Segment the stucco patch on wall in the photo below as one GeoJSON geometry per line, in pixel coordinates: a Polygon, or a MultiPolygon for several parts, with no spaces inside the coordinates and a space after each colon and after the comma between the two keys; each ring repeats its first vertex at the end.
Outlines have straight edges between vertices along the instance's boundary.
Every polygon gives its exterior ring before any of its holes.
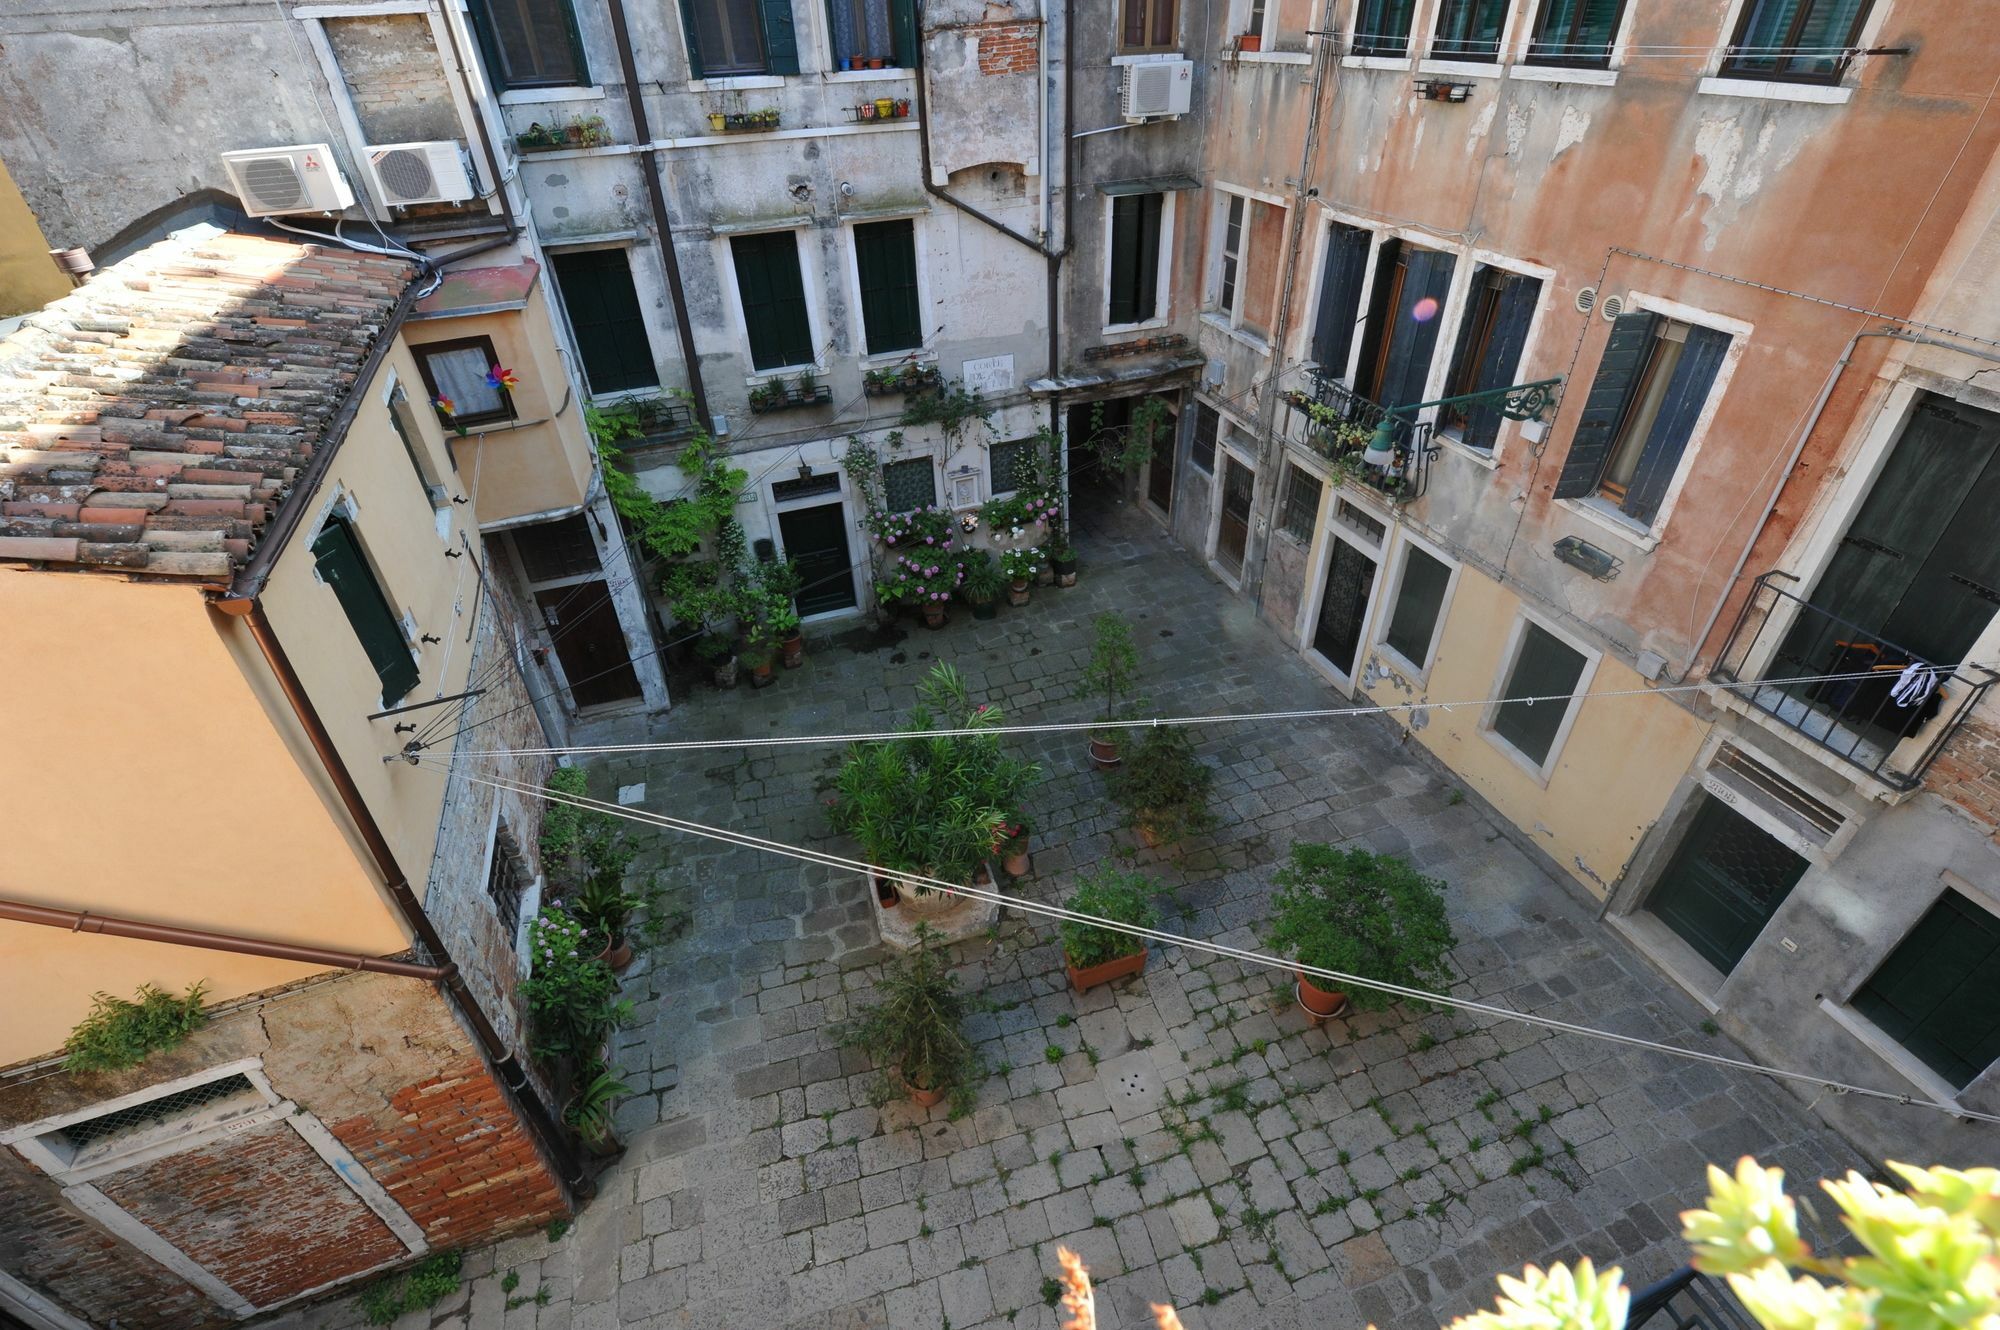
{"type": "Polygon", "coordinates": [[[1469,156],[1478,152],[1490,133],[1499,108],[1499,102],[1489,99],[1480,109],[1468,130],[1465,143],[1465,153],[1469,156]]]}
{"type": "Polygon", "coordinates": [[[1533,119],[1533,104],[1514,103],[1507,107],[1506,144],[1506,153],[1512,159],[1520,156],[1533,119]]]}
{"type": "Polygon", "coordinates": [[[1566,104],[1563,109],[1551,160],[1558,158],[1568,149],[1582,141],[1590,126],[1592,116],[1574,105],[1566,104]]]}

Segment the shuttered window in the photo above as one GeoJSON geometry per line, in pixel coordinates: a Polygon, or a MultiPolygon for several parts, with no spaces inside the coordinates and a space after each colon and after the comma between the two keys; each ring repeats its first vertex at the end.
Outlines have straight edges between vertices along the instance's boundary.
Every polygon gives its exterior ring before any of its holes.
{"type": "Polygon", "coordinates": [[[790,76],[799,72],[791,0],[681,0],[684,28],[687,35],[691,77],[697,78],[764,73],[790,76]]]}
{"type": "Polygon", "coordinates": [[[859,279],[866,348],[873,355],[918,347],[923,344],[922,318],[919,306],[913,221],[908,218],[856,225],[853,229],[859,279]]]}
{"type": "Polygon", "coordinates": [[[1148,321],[1156,317],[1162,212],[1166,196],[1162,192],[1113,196],[1107,325],[1124,325],[1148,321]]]}
{"type": "Polygon", "coordinates": [[[1405,547],[1402,573],[1385,643],[1418,669],[1427,669],[1431,648],[1451,574],[1450,566],[1413,543],[1405,547]]]}
{"type": "Polygon", "coordinates": [[[552,254],[551,259],[564,307],[577,343],[590,391],[602,394],[658,385],[659,380],[626,250],[612,249],[552,254]]]}
{"type": "Polygon", "coordinates": [[[358,540],[347,518],[338,514],[330,516],[311,546],[320,578],[331,587],[356,636],[381,680],[383,706],[391,706],[409,693],[419,681],[419,668],[412,656],[400,622],[363,555],[358,540]]]}
{"type": "Polygon", "coordinates": [[[1322,481],[1293,464],[1287,464],[1284,497],[1280,515],[1280,529],[1296,540],[1310,545],[1322,492],[1322,481]]]}
{"type": "Polygon", "coordinates": [[[480,44],[495,82],[503,89],[585,85],[590,82],[575,25],[574,16],[568,0],[473,0],[471,10],[480,44]]]}
{"type": "Polygon", "coordinates": [[[883,467],[884,489],[884,505],[890,512],[903,512],[934,505],[937,500],[934,463],[929,457],[892,461],[883,467]]]}
{"type": "Polygon", "coordinates": [[[1615,320],[1554,493],[1558,498],[1602,495],[1636,521],[1649,525],[1657,514],[1709,395],[1731,338],[1725,334],[1638,311],[1615,320]]]}
{"type": "Polygon", "coordinates": [[[1541,0],[1527,56],[1528,63],[1606,69],[1626,0],[1541,0]]]}
{"type": "Polygon", "coordinates": [[[1500,40],[1506,14],[1512,0],[1441,0],[1431,53],[1432,57],[1479,61],[1497,61],[1500,40]]]}
{"type": "Polygon", "coordinates": [[[1718,71],[1722,76],[1820,83],[1837,83],[1845,70],[1869,12],[1871,0],[1746,0],[1729,53],[1718,71]]]}
{"type": "Polygon", "coordinates": [[[1353,54],[1362,56],[1401,57],[1407,56],[1416,0],[1360,0],[1353,37],[1353,54]]]}
{"type": "Polygon", "coordinates": [[[1362,395],[1384,406],[1406,405],[1423,400],[1438,337],[1441,311],[1455,264],[1454,256],[1390,241],[1385,241],[1378,251],[1375,281],[1357,381],[1362,395]]]}
{"type": "Polygon", "coordinates": [[[1167,51],[1177,48],[1177,0],[1120,0],[1120,46],[1123,51],[1167,51]]]}
{"type": "Polygon", "coordinates": [[[754,368],[765,370],[813,364],[815,358],[795,236],[791,230],[731,237],[731,250],[754,368]]]}
{"type": "Polygon", "coordinates": [[[1853,997],[1852,1006],[1954,1086],[1964,1088],[2000,1055],[2000,952],[2000,919],[1949,888],[1853,997]]]}
{"type": "Polygon", "coordinates": [[[1222,312],[1234,319],[1244,241],[1245,199],[1238,195],[1228,195],[1222,218],[1218,303],[1222,312]]]}
{"type": "MultiPolygon", "coordinates": [[[[1508,387],[1515,383],[1528,329],[1541,290],[1540,280],[1481,265],[1474,275],[1466,311],[1461,323],[1444,395],[1453,396],[1508,387]]],[[[1441,408],[1440,427],[1456,433],[1464,444],[1487,452],[1494,446],[1502,416],[1498,406],[1484,403],[1441,408]]]]}
{"type": "Polygon", "coordinates": [[[1310,354],[1323,373],[1334,378],[1345,375],[1359,312],[1370,242],[1370,232],[1336,222],[1329,225],[1310,354]]]}
{"type": "Polygon", "coordinates": [[[1515,659],[1501,694],[1504,701],[1492,712],[1491,729],[1537,768],[1545,765],[1569,709],[1569,702],[1587,662],[1584,655],[1539,625],[1531,622],[1524,625],[1515,659]]]}
{"type": "Polygon", "coordinates": [[[1210,474],[1214,471],[1218,435],[1220,422],[1218,412],[1204,403],[1197,403],[1195,421],[1190,443],[1189,460],[1197,468],[1210,474]]]}

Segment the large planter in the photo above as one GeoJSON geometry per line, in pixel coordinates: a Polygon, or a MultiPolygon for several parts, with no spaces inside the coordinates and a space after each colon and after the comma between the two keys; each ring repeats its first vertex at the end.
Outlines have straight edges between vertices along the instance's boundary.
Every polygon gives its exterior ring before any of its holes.
{"type": "Polygon", "coordinates": [[[1101,770],[1107,770],[1117,767],[1122,761],[1117,740],[1094,735],[1089,738],[1089,749],[1092,765],[1101,770]]]}
{"type": "Polygon", "coordinates": [[[1066,964],[1068,975],[1075,990],[1080,993],[1098,985],[1142,972],[1146,965],[1148,950],[1143,949],[1130,955],[1113,959],[1091,967],[1081,968],[1066,964]]]}
{"type": "Polygon", "coordinates": [[[1025,580],[1010,583],[1008,590],[1008,598],[1009,604],[1017,607],[1027,605],[1030,600],[1030,584],[1025,580]]]}
{"type": "Polygon", "coordinates": [[[634,951],[628,939],[619,938],[604,949],[597,958],[616,972],[623,973],[633,961],[634,951]]]}
{"type": "Polygon", "coordinates": [[[1073,556],[1067,559],[1054,559],[1053,564],[1057,585],[1064,587],[1073,587],[1077,581],[1078,560],[1073,556]]]}
{"type": "Polygon", "coordinates": [[[997,604],[991,599],[977,600],[971,602],[973,617],[978,620],[992,620],[997,618],[997,604]]]}
{"type": "Polygon", "coordinates": [[[1023,877],[1031,871],[1031,859],[1025,837],[1018,844],[1018,850],[1010,846],[1002,862],[1003,870],[1012,877],[1023,877]]]}
{"type": "Polygon", "coordinates": [[[804,640],[802,634],[795,633],[781,643],[782,663],[786,669],[795,669],[801,667],[804,662],[804,640]]]}
{"type": "Polygon", "coordinates": [[[925,888],[900,878],[892,879],[899,901],[899,909],[914,917],[933,917],[947,913],[960,904],[965,898],[950,892],[925,888]]]}
{"type": "Polygon", "coordinates": [[[1348,1006],[1348,997],[1341,991],[1321,988],[1310,978],[1302,972],[1295,972],[1297,980],[1296,996],[1300,1006],[1315,1023],[1344,1014],[1348,1006]]]}
{"type": "Polygon", "coordinates": [[[943,628],[947,622],[947,609],[944,603],[936,601],[925,601],[922,606],[924,622],[928,629],[935,630],[943,628]]]}

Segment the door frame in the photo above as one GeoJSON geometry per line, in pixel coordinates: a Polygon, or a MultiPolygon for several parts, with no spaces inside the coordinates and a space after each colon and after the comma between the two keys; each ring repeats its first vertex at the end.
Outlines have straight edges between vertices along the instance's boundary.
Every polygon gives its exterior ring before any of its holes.
{"type": "Polygon", "coordinates": [[[1362,533],[1346,528],[1335,516],[1342,487],[1330,485],[1324,493],[1318,530],[1321,536],[1311,552],[1299,619],[1299,649],[1305,661],[1350,700],[1357,694],[1365,660],[1376,635],[1381,608],[1381,594],[1387,563],[1387,553],[1394,545],[1395,522],[1360,503],[1355,507],[1383,521],[1385,532],[1383,540],[1371,544],[1362,533]],[[1315,647],[1313,639],[1331,565],[1334,541],[1343,541],[1375,562],[1356,650],[1356,669],[1351,675],[1342,671],[1315,647]]]}
{"type": "MultiPolygon", "coordinates": [[[[776,499],[770,480],[758,486],[758,505],[763,516],[768,537],[782,553],[784,536],[778,519],[781,513],[839,503],[847,535],[850,575],[857,576],[873,569],[866,538],[856,517],[850,478],[835,457],[826,461],[810,463],[817,469],[822,466],[831,468],[840,481],[837,488],[821,493],[788,500],[776,499]]],[[[857,580],[855,587],[855,604],[851,607],[804,616],[801,624],[829,622],[862,616],[873,599],[873,579],[871,575],[865,586],[857,580]]],[[[927,456],[919,450],[909,456],[927,456]]],[[[792,478],[780,476],[776,480],[792,478]]]]}
{"type": "Polygon", "coordinates": [[[1726,984],[1759,947],[1763,939],[1794,894],[1819,864],[1817,857],[1801,850],[1791,837],[1773,834],[1763,818],[1752,816],[1741,799],[1722,794],[1704,783],[1691,793],[1676,818],[1675,834],[1662,854],[1650,882],[1633,907],[1661,925],[1726,984]],[[1724,971],[1655,907],[1661,893],[1668,885],[1669,876],[1688,849],[1697,824],[1712,805],[1737,818],[1785,850],[1795,855],[1803,864],[1798,877],[1771,910],[1729,969],[1724,971]]]}
{"type": "MultiPolygon", "coordinates": [[[[1250,545],[1257,511],[1257,495],[1262,476],[1249,449],[1233,438],[1231,431],[1219,434],[1216,463],[1212,477],[1212,501],[1206,544],[1206,561],[1210,569],[1235,593],[1242,590],[1242,570],[1232,574],[1219,558],[1221,521],[1227,498],[1227,469],[1230,464],[1240,465],[1251,473],[1250,509],[1246,519],[1244,567],[1248,566],[1250,545]]],[[[1225,415],[1224,423],[1233,426],[1235,422],[1225,415]]]]}

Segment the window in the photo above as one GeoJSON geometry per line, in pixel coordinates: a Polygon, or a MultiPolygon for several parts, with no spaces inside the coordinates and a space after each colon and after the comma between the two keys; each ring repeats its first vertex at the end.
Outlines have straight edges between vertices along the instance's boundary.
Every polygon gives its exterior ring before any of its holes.
{"type": "Polygon", "coordinates": [[[1606,69],[1626,0],[1541,0],[1526,58],[1528,63],[1606,69]]]}
{"type": "Polygon", "coordinates": [[[1705,404],[1731,338],[1726,334],[1677,322],[1649,312],[1620,315],[1613,326],[1554,492],[1556,498],[1602,496],[1636,521],[1649,526],[1656,515],[1705,404]]]}
{"type": "Polygon", "coordinates": [[[791,0],[681,0],[684,28],[687,35],[691,77],[696,78],[762,74],[790,75],[799,73],[791,0]]]}
{"type": "Polygon", "coordinates": [[[394,383],[387,400],[390,422],[402,443],[408,458],[434,508],[448,507],[450,503],[450,492],[427,447],[402,383],[394,383]]]}
{"type": "Polygon", "coordinates": [[[590,392],[607,393],[658,386],[659,378],[626,251],[620,248],[551,254],[556,280],[577,345],[590,392]]]}
{"type": "Polygon", "coordinates": [[[1194,466],[1203,471],[1212,474],[1214,470],[1218,435],[1220,422],[1218,413],[1207,404],[1198,402],[1190,447],[1189,459],[1194,466]]]}
{"type": "Polygon", "coordinates": [[[854,225],[853,231],[866,349],[871,356],[919,347],[924,343],[917,279],[914,221],[906,218],[854,225]]]}
{"type": "Polygon", "coordinates": [[[1371,238],[1366,230],[1335,222],[1329,223],[1310,353],[1323,375],[1339,378],[1346,374],[1355,326],[1359,318],[1360,302],[1371,238]]]}
{"type": "Polygon", "coordinates": [[[1961,1090],[2000,1056],[2000,1002],[1994,1002],[1995,987],[2000,985],[2000,920],[1955,890],[1947,890],[1850,1001],[1854,1008],[1950,1083],[1961,1090]]]}
{"type": "Polygon", "coordinates": [[[1358,0],[1351,53],[1358,56],[1407,57],[1416,0],[1358,0]]]}
{"type": "Polygon", "coordinates": [[[989,476],[991,493],[996,496],[1008,494],[1018,489],[1032,476],[1034,442],[1032,438],[994,443],[989,449],[989,476]]]}
{"type": "Polygon", "coordinates": [[[590,83],[569,0],[474,0],[471,10],[477,35],[496,83],[503,89],[582,85],[590,83]]]}
{"type": "Polygon", "coordinates": [[[1239,195],[1225,195],[1221,252],[1221,263],[1217,293],[1217,303],[1221,311],[1233,318],[1236,310],[1241,258],[1243,251],[1245,214],[1248,200],[1239,195]]]}
{"type": "Polygon", "coordinates": [[[1153,320],[1158,312],[1162,217],[1167,197],[1164,193],[1123,194],[1111,198],[1111,232],[1109,267],[1107,325],[1129,325],[1153,320]]]}
{"type": "Polygon", "coordinates": [[[916,32],[913,0],[827,0],[830,39],[835,63],[847,56],[883,58],[890,65],[905,68],[915,67],[916,32]]]}
{"type": "Polygon", "coordinates": [[[1837,83],[1845,70],[1868,13],[1870,0],[1746,0],[1735,36],[1719,71],[1722,76],[1820,83],[1837,83]]]}
{"type": "Polygon", "coordinates": [[[1504,22],[1511,0],[1441,0],[1431,53],[1432,57],[1479,61],[1497,61],[1504,22]]]}
{"type": "Polygon", "coordinates": [[[455,425],[468,426],[510,420],[515,415],[511,397],[506,388],[488,383],[489,371],[500,362],[490,339],[484,336],[412,346],[425,386],[434,400],[449,402],[455,425]]]}
{"type": "MultiPolygon", "coordinates": [[[[1541,287],[1540,280],[1483,265],[1475,270],[1443,395],[1447,397],[1507,387],[1517,382],[1516,374],[1541,287]]],[[[1440,408],[1440,428],[1456,433],[1462,443],[1484,452],[1493,449],[1502,417],[1498,407],[1487,403],[1440,408]]]]}
{"type": "Polygon", "coordinates": [[[1504,700],[1491,711],[1489,729],[1536,768],[1547,767],[1556,741],[1574,705],[1574,693],[1588,663],[1586,656],[1535,622],[1525,622],[1518,637],[1514,658],[1500,695],[1504,700]]]}
{"type": "Polygon", "coordinates": [[[1384,406],[1406,405],[1423,400],[1438,337],[1440,314],[1455,264],[1453,255],[1411,246],[1393,238],[1383,242],[1378,251],[1369,311],[1356,378],[1356,389],[1365,397],[1384,406]]]}
{"type": "Polygon", "coordinates": [[[1121,8],[1120,48],[1126,52],[1177,50],[1177,0],[1120,0],[1121,8]]]}
{"type": "Polygon", "coordinates": [[[790,230],[731,237],[731,251],[753,365],[759,371],[813,364],[815,356],[795,237],[790,230]]]}
{"type": "Polygon", "coordinates": [[[1242,31],[1247,34],[1261,36],[1264,30],[1267,14],[1267,0],[1251,0],[1247,21],[1242,31]]]}
{"type": "Polygon", "coordinates": [[[486,891],[511,943],[518,937],[522,904],[532,877],[516,839],[503,817],[498,821],[494,840],[489,853],[489,867],[486,891]]]}
{"type": "Polygon", "coordinates": [[[936,501],[935,469],[931,458],[921,457],[887,463],[883,468],[885,507],[892,512],[903,512],[934,505],[936,501]]]}
{"type": "Polygon", "coordinates": [[[319,576],[334,591],[342,609],[382,683],[382,706],[392,706],[416,687],[420,674],[402,625],[367,562],[348,517],[337,512],[329,517],[311,546],[319,576]]]}
{"type": "Polygon", "coordinates": [[[1452,573],[1450,566],[1416,544],[1406,544],[1398,588],[1384,643],[1420,672],[1429,668],[1431,650],[1452,573]]]}
{"type": "Polygon", "coordinates": [[[1302,543],[1310,544],[1316,522],[1323,485],[1319,479],[1295,465],[1288,464],[1284,498],[1280,516],[1280,530],[1302,543]]]}

